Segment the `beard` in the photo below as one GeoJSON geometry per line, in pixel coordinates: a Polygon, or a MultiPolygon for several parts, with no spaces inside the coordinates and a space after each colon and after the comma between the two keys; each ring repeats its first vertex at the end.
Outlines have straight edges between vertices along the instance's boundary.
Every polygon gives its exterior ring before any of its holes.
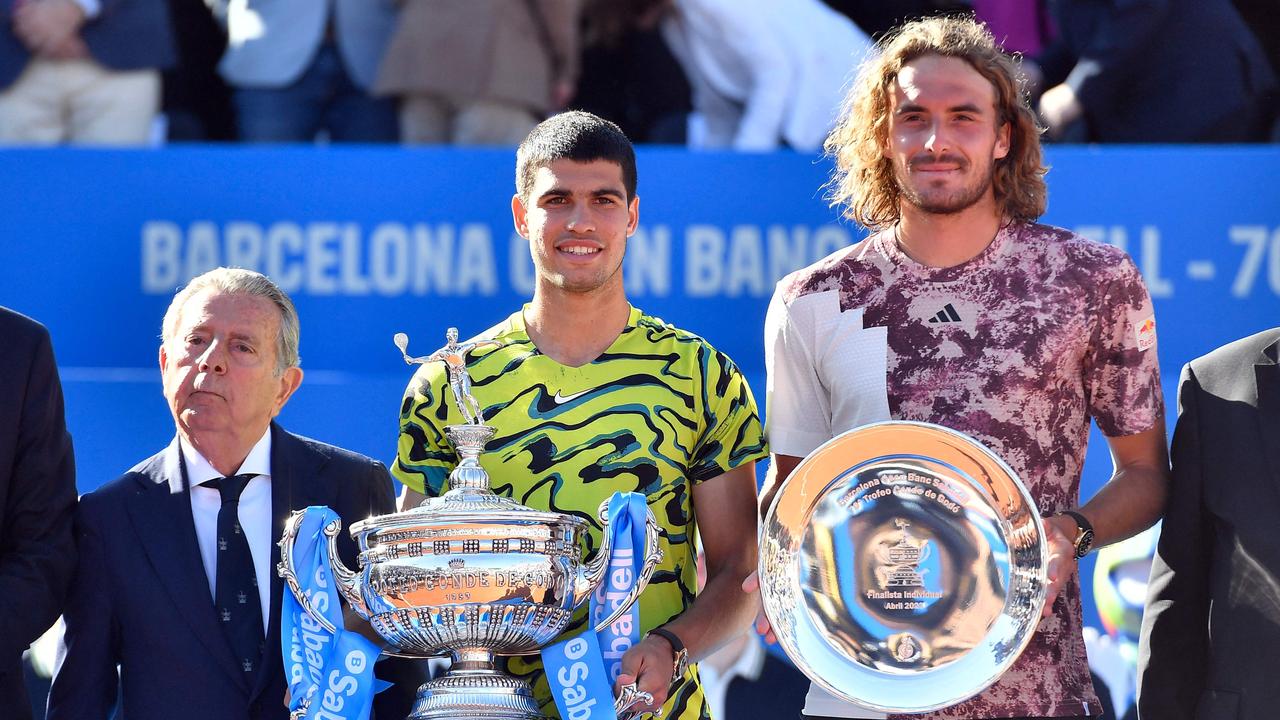
{"type": "MultiPolygon", "coordinates": [[[[995,164],[990,162],[985,168],[979,168],[969,183],[957,188],[932,188],[913,185],[909,176],[910,167],[906,172],[900,169],[895,169],[896,180],[902,197],[906,202],[926,213],[940,215],[956,214],[968,209],[981,200],[993,186],[995,164]]],[[[946,162],[956,164],[960,171],[964,172],[972,169],[972,163],[957,156],[944,155],[940,157],[920,156],[912,159],[911,164],[930,162],[946,162]]]]}

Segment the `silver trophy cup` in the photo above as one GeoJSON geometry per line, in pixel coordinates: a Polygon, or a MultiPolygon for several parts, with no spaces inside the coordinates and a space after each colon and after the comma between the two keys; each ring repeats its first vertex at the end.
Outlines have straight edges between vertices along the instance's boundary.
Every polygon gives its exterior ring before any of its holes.
{"type": "MultiPolygon", "coordinates": [[[[337,520],[326,527],[333,571],[341,597],[390,645],[389,655],[422,658],[449,654],[453,663],[446,674],[421,686],[409,720],[432,720],[463,717],[473,720],[536,720],[542,717],[526,682],[495,669],[495,656],[534,654],[566,629],[573,614],[605,580],[611,549],[607,532],[602,547],[588,563],[583,561],[580,546],[587,523],[576,516],[535,510],[490,491],[489,478],[478,459],[496,429],[483,424],[480,408],[472,396],[465,366],[467,352],[485,343],[457,343],[457,331],[450,327],[447,346],[428,357],[412,358],[407,355],[407,336],[395,336],[408,364],[445,361],[455,400],[467,423],[445,428],[460,460],[450,475],[450,491],[413,509],[356,522],[349,530],[359,546],[359,571],[352,572],[339,561],[335,542],[341,528],[337,520]]],[[[640,597],[661,557],[658,525],[650,512],[646,523],[644,560],[634,589],[610,615],[595,625],[596,631],[614,622],[640,597]]],[[[320,624],[329,628],[327,620],[311,608],[298,583],[292,553],[301,513],[289,519],[280,543],[281,561],[278,570],[304,609],[320,624]]],[[[632,686],[625,687],[614,705],[618,713],[652,698],[632,686]]],[[[600,521],[607,524],[606,503],[599,510],[600,521]]]]}
{"type": "Polygon", "coordinates": [[[837,437],[808,455],[787,479],[765,521],[761,537],[759,573],[764,610],[784,651],[808,677],[836,696],[868,708],[894,713],[926,712],[958,703],[982,691],[1014,663],[1038,626],[1045,598],[1047,553],[1042,525],[1033,501],[1015,474],[993,452],[962,433],[925,423],[887,422],[864,426],[837,437]]]}

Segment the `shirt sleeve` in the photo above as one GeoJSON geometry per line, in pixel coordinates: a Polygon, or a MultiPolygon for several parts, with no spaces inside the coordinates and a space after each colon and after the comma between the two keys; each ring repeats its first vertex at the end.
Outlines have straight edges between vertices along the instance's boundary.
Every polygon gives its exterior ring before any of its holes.
{"type": "Polygon", "coordinates": [[[768,452],[754,397],[743,375],[728,357],[708,346],[704,346],[702,395],[703,401],[703,436],[694,451],[690,469],[690,477],[694,484],[715,477],[735,468],[764,458],[768,452]]]}
{"type": "Polygon", "coordinates": [[[450,418],[449,388],[439,362],[421,367],[411,380],[402,400],[396,457],[391,468],[392,475],[407,487],[428,496],[437,496],[445,492],[448,475],[456,463],[456,455],[444,432],[444,427],[461,420],[450,418]]]}
{"type": "Polygon", "coordinates": [[[1136,434],[1152,428],[1163,414],[1164,406],[1158,367],[1155,318],[1151,299],[1139,272],[1128,255],[1123,255],[1110,277],[1100,288],[1095,331],[1085,357],[1084,380],[1089,412],[1105,436],[1114,437],[1136,434]]]}
{"type": "Polygon", "coordinates": [[[805,329],[790,312],[779,292],[775,291],[766,316],[764,341],[766,376],[766,433],[773,453],[803,458],[832,437],[830,401],[817,372],[811,339],[805,329]]]}

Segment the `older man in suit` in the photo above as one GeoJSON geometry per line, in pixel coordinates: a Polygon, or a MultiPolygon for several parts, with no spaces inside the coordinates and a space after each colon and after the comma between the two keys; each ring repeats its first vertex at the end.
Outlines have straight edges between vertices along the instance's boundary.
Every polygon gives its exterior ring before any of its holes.
{"type": "Polygon", "coordinates": [[[64,423],[63,398],[48,332],[38,323],[6,308],[0,310],[0,387],[0,589],[0,690],[0,703],[5,717],[21,720],[30,719],[30,707],[23,684],[22,651],[55,621],[63,605],[76,563],[71,521],[76,500],[72,444],[64,423]]]}
{"type": "MultiPolygon", "coordinates": [[[[298,318],[288,297],[265,276],[250,271],[221,268],[197,277],[176,295],[165,317],[159,358],[164,390],[176,423],[177,435],[168,447],[81,500],[77,521],[80,564],[65,616],[67,634],[49,699],[49,720],[100,720],[109,717],[117,692],[117,665],[123,692],[120,703],[128,720],[162,720],[179,715],[190,720],[282,720],[288,716],[280,641],[282,582],[274,573],[279,553],[275,543],[291,510],[326,504],[348,523],[393,509],[391,480],[383,465],[345,450],[291,434],[272,421],[303,380],[298,357],[298,318]]],[[[338,547],[348,565],[354,562],[354,544],[345,536],[338,547]]]]}
{"type": "Polygon", "coordinates": [[[1173,482],[1167,512],[1152,569],[1140,642],[1138,714],[1145,720],[1271,720],[1280,713],[1280,686],[1276,672],[1280,664],[1280,536],[1276,529],[1280,514],[1280,327],[1233,342],[1185,366],[1178,395],[1181,412],[1172,443],[1173,482]]]}
{"type": "Polygon", "coordinates": [[[394,102],[370,96],[369,91],[394,26],[394,0],[209,0],[217,15],[224,19],[228,32],[228,45],[219,68],[224,79],[233,87],[241,139],[252,142],[311,142],[322,129],[333,142],[386,142],[397,140],[394,102]]]}
{"type": "Polygon", "coordinates": [[[176,61],[166,0],[0,0],[0,143],[43,144],[65,143],[135,145],[147,143],[160,103],[160,72],[176,61]]]}

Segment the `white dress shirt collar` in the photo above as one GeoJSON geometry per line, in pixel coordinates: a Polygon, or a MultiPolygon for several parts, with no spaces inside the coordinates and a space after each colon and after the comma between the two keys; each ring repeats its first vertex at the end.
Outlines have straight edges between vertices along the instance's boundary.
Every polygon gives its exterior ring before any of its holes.
{"type": "MultiPolygon", "coordinates": [[[[189,486],[196,487],[210,480],[225,476],[212,466],[210,462],[183,437],[179,434],[179,441],[185,464],[189,486]]],[[[269,426],[262,436],[252,448],[239,468],[234,474],[252,473],[263,476],[271,476],[271,430],[269,426]]],[[[170,478],[171,490],[176,493],[181,492],[181,478],[170,478]]]]}

